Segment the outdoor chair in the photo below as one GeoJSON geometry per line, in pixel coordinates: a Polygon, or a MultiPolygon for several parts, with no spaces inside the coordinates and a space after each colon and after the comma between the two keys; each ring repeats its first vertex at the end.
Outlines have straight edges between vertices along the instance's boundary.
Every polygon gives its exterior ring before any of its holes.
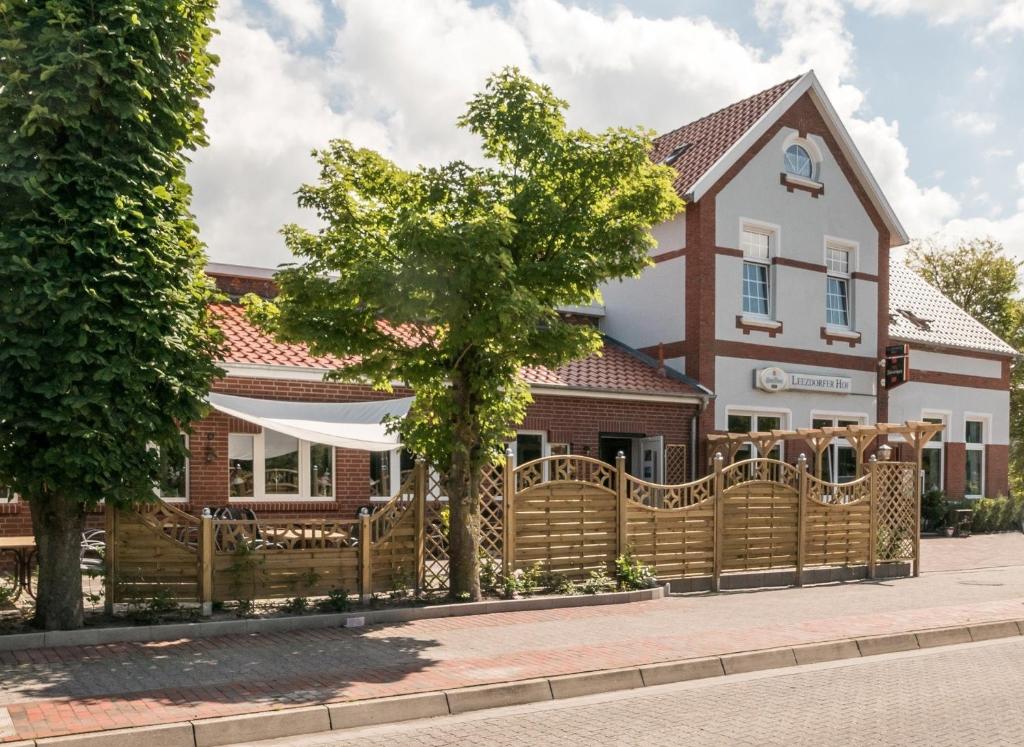
{"type": "Polygon", "coordinates": [[[106,532],[102,529],[91,529],[83,532],[80,549],[80,570],[85,571],[103,569],[106,549],[106,532]]]}
{"type": "Polygon", "coordinates": [[[223,527],[219,528],[216,543],[219,547],[224,547],[226,540],[232,540],[236,543],[241,540],[249,543],[252,549],[280,548],[280,545],[266,539],[261,529],[255,512],[249,508],[238,508],[229,506],[216,509],[212,514],[215,520],[240,522],[238,529],[233,533],[223,527]],[[252,528],[251,534],[242,530],[241,523],[251,524],[252,528]]]}

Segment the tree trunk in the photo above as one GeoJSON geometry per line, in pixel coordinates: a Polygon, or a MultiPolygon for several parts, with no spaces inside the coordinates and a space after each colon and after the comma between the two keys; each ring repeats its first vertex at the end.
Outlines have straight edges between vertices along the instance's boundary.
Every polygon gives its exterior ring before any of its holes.
{"type": "Polygon", "coordinates": [[[81,536],[85,525],[85,506],[76,500],[49,493],[30,499],[32,522],[36,544],[39,569],[34,625],[45,630],[64,630],[80,628],[83,623],[83,604],[80,559],[81,536]]]}
{"type": "Polygon", "coordinates": [[[479,564],[480,509],[479,498],[479,460],[480,446],[477,434],[473,396],[464,376],[457,372],[452,378],[453,395],[457,405],[453,430],[456,442],[452,446],[452,457],[447,479],[450,518],[449,541],[449,592],[451,599],[459,601],[480,601],[479,564]]]}

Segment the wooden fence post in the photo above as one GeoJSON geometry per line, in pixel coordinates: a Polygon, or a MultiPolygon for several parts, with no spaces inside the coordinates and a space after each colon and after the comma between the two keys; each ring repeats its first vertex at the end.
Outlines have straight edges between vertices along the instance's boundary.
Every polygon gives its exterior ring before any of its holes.
{"type": "Polygon", "coordinates": [[[213,601],[214,529],[212,516],[204,516],[200,517],[200,540],[198,544],[200,578],[199,583],[201,615],[206,616],[212,615],[213,601]]]}
{"type": "Polygon", "coordinates": [[[616,541],[616,557],[626,554],[628,547],[627,500],[626,502],[628,482],[625,464],[626,460],[623,451],[618,451],[616,458],[616,483],[617,505],[616,514],[617,518],[616,541]]]}
{"type": "Polygon", "coordinates": [[[802,452],[797,459],[797,467],[799,471],[799,484],[797,513],[798,531],[798,541],[796,551],[796,576],[795,581],[797,587],[802,586],[803,578],[803,570],[805,554],[806,532],[806,508],[808,500],[809,486],[807,457],[802,452]]]}
{"type": "Polygon", "coordinates": [[[105,614],[112,615],[116,592],[116,576],[117,518],[118,509],[108,502],[104,507],[105,550],[104,561],[105,572],[104,577],[104,606],[105,614]]]}
{"type": "Polygon", "coordinates": [[[922,498],[922,481],[921,477],[922,467],[922,450],[919,448],[914,476],[914,517],[913,542],[913,552],[914,556],[913,565],[913,577],[919,577],[921,561],[920,554],[921,520],[922,498]]]}
{"type": "Polygon", "coordinates": [[[367,512],[360,515],[360,597],[364,603],[368,602],[372,594],[372,527],[370,514],[367,512]]]}
{"type": "Polygon", "coordinates": [[[869,477],[869,529],[868,552],[868,579],[874,579],[876,574],[876,564],[878,541],[877,537],[878,525],[877,519],[879,498],[878,493],[878,462],[873,455],[870,459],[868,471],[869,477]]]}
{"type": "Polygon", "coordinates": [[[414,493],[416,520],[416,564],[415,589],[418,595],[425,586],[425,542],[426,520],[426,487],[427,483],[426,462],[422,457],[418,457],[415,464],[414,493]]]}
{"type": "Polygon", "coordinates": [[[502,474],[503,523],[502,554],[502,573],[506,578],[514,571],[515,551],[515,455],[512,449],[508,448],[505,455],[505,462],[502,474]]]}
{"type": "Polygon", "coordinates": [[[722,568],[723,545],[724,489],[724,458],[720,452],[716,452],[713,458],[714,474],[714,509],[713,532],[713,546],[712,591],[717,593],[720,589],[720,579],[722,568]]]}

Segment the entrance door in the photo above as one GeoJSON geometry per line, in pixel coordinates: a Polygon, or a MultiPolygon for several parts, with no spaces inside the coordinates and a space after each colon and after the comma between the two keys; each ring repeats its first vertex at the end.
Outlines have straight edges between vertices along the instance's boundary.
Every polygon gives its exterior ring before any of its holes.
{"type": "Polygon", "coordinates": [[[633,440],[634,436],[625,434],[601,434],[599,438],[599,459],[613,466],[616,464],[616,456],[621,451],[625,456],[625,465],[627,474],[633,474],[633,440]]]}
{"type": "Polygon", "coordinates": [[[663,483],[663,436],[657,436],[640,439],[640,464],[641,470],[640,479],[650,482],[663,483]]]}

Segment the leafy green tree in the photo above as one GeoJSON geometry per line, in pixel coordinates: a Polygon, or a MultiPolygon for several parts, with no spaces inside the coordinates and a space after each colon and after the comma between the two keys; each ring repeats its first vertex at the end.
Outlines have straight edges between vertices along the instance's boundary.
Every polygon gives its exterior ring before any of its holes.
{"type": "MultiPolygon", "coordinates": [[[[934,239],[914,242],[908,251],[907,264],[959,306],[1018,351],[1024,352],[1024,301],[1020,296],[1020,272],[1022,263],[1005,255],[1003,245],[990,238],[976,238],[945,245],[934,239]]],[[[1015,484],[1022,488],[1021,482],[1024,477],[1024,367],[1015,361],[1012,365],[1010,397],[1011,475],[1015,484]]]]}
{"type": "Polygon", "coordinates": [[[638,274],[647,264],[651,226],[677,214],[684,207],[672,188],[673,171],[649,162],[650,132],[615,128],[599,134],[567,128],[563,115],[567,103],[511,67],[491,77],[458,123],[481,138],[488,165],[476,167],[460,162],[406,171],[374,152],[337,139],[315,155],[320,166],[320,183],[299,188],[299,205],[316,211],[326,227],[314,233],[292,224],[283,230],[288,247],[303,263],[277,273],[280,293],[275,307],[261,306],[252,298],[254,317],[283,340],[308,342],[315,352],[358,357],[358,363],[330,374],[333,378],[367,380],[386,391],[397,381],[413,387],[417,399],[409,416],[398,426],[407,447],[429,459],[446,476],[450,510],[451,594],[457,598],[478,598],[479,476],[482,467],[496,458],[531,399],[518,373],[525,366],[557,366],[600,349],[598,331],[561,320],[558,306],[592,303],[603,280],[638,274]]]}
{"type": "Polygon", "coordinates": [[[189,208],[185,152],[205,143],[200,100],[210,92],[214,58],[207,53],[214,2],[205,0],[0,0],[0,203],[3,207],[0,235],[0,479],[29,502],[40,564],[35,624],[47,629],[75,628],[83,623],[79,549],[86,511],[103,500],[108,506],[152,498],[159,460],[154,448],[181,450],[179,431],[202,413],[202,398],[215,374],[216,334],[207,320],[208,283],[204,276],[204,255],[189,208]]]}

